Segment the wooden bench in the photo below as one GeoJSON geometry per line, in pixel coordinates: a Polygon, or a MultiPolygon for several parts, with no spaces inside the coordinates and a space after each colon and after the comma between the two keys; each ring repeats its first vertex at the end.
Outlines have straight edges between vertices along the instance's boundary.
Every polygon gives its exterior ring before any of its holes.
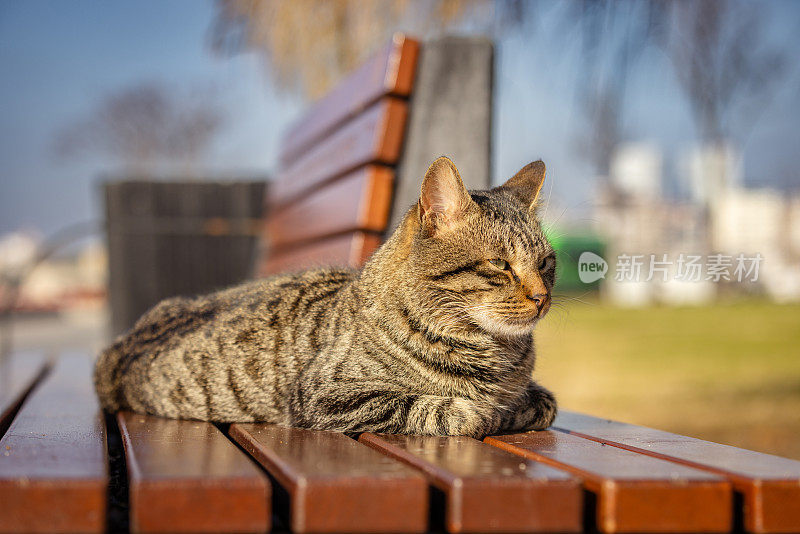
{"type": "MultiPolygon", "coordinates": [[[[800,462],[564,411],[550,431],[486,437],[484,439],[363,434],[358,436],[261,424],[216,425],[126,413],[103,417],[90,385],[90,355],[66,355],[52,364],[38,355],[19,353],[0,368],[0,532],[96,532],[129,528],[134,532],[414,532],[437,531],[460,532],[800,532],[800,462]]],[[[488,186],[488,141],[473,142],[488,136],[491,102],[478,100],[459,120],[472,137],[449,139],[443,148],[433,142],[431,121],[455,95],[444,88],[482,96],[491,86],[491,45],[485,42],[451,39],[421,45],[399,35],[383,51],[316,105],[287,133],[281,155],[283,170],[270,195],[267,230],[271,244],[259,267],[262,274],[326,263],[357,266],[377,247],[398,211],[415,200],[424,167],[436,153],[471,153],[470,188],[488,186]]]]}

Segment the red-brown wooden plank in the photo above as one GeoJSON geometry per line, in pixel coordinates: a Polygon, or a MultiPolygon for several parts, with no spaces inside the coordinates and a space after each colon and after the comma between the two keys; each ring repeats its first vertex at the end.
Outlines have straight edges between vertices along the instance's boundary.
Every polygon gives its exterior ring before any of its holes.
{"type": "Polygon", "coordinates": [[[267,532],[270,527],[270,486],[267,478],[251,460],[212,424],[198,421],[176,420],[121,411],[117,417],[126,453],[130,501],[130,524],[132,532],[267,532]]]}
{"type": "Polygon", "coordinates": [[[308,150],[301,158],[280,173],[278,178],[269,189],[269,204],[271,209],[276,209],[292,201],[329,180],[369,163],[394,164],[398,160],[405,131],[407,111],[407,102],[388,97],[381,100],[308,150]]]}
{"type": "Polygon", "coordinates": [[[21,403],[30,390],[43,376],[48,368],[49,362],[42,354],[34,352],[14,352],[8,358],[0,363],[0,438],[4,434],[21,403]]]}
{"type": "Polygon", "coordinates": [[[582,478],[586,489],[596,495],[595,519],[597,529],[603,532],[729,532],[732,527],[732,495],[730,483],[722,477],[674,463],[600,444],[586,439],[555,431],[545,431],[487,437],[486,442],[521,456],[543,462],[571,472],[582,478]]]}
{"type": "Polygon", "coordinates": [[[314,105],[295,123],[286,132],[282,146],[281,162],[283,166],[287,166],[303,151],[326,134],[384,96],[408,97],[411,92],[415,74],[419,46],[418,42],[401,34],[395,34],[390,43],[314,105]]]}
{"type": "Polygon", "coordinates": [[[293,532],[425,532],[427,522],[428,496],[427,485],[423,477],[404,465],[376,452],[340,433],[319,431],[260,424],[233,424],[229,431],[231,436],[263,465],[287,491],[290,497],[290,524],[293,532]]]}
{"type": "Polygon", "coordinates": [[[743,527],[750,532],[800,532],[800,461],[793,460],[706,441],[649,428],[622,423],[571,412],[563,412],[558,417],[555,425],[561,430],[602,443],[724,475],[732,482],[735,490],[743,495],[743,527]]]}
{"type": "Polygon", "coordinates": [[[105,528],[106,496],[108,481],[105,424],[92,385],[90,359],[83,356],[61,357],[51,372],[32,392],[26,400],[0,443],[0,532],[102,532],[105,528]]]}
{"type": "Polygon", "coordinates": [[[359,230],[382,232],[387,224],[392,197],[393,171],[385,167],[370,165],[347,175],[326,186],[311,193],[296,203],[290,204],[287,208],[271,214],[268,220],[267,230],[271,248],[279,248],[294,243],[359,230]]]}
{"type": "Polygon", "coordinates": [[[444,523],[448,532],[580,532],[582,524],[582,491],[579,481],[564,472],[514,455],[467,437],[380,435],[366,433],[359,436],[360,441],[423,472],[434,486],[443,492],[445,497],[444,523]]]}
{"type": "Polygon", "coordinates": [[[359,268],[382,243],[381,235],[359,231],[329,238],[281,251],[269,252],[259,274],[265,276],[283,272],[291,272],[314,267],[333,266],[359,268]]]}

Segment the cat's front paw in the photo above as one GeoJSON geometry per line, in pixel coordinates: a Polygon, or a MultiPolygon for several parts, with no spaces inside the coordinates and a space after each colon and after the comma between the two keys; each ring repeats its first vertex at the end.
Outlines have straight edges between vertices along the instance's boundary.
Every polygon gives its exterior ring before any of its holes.
{"type": "Polygon", "coordinates": [[[512,424],[510,430],[543,430],[551,426],[557,414],[557,402],[553,394],[548,390],[536,384],[532,384],[527,390],[523,401],[517,410],[512,424]]]}
{"type": "Polygon", "coordinates": [[[494,411],[490,405],[462,398],[453,398],[450,409],[447,415],[446,434],[456,436],[466,436],[478,439],[482,439],[486,435],[492,433],[498,426],[497,418],[494,411]]]}
{"type": "Polygon", "coordinates": [[[552,392],[540,386],[536,388],[536,393],[533,397],[532,405],[538,415],[532,423],[533,429],[536,430],[547,428],[551,426],[556,417],[558,408],[556,399],[552,392]]]}

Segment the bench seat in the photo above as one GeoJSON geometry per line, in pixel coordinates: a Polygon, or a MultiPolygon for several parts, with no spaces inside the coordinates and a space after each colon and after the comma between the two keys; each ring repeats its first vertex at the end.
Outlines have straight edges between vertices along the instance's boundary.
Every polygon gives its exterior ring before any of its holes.
{"type": "Polygon", "coordinates": [[[0,441],[0,532],[103,532],[105,528],[106,498],[109,479],[104,418],[92,386],[91,360],[85,355],[71,355],[60,358],[51,372],[40,381],[27,397],[0,441]]]}
{"type": "Polygon", "coordinates": [[[426,532],[428,512],[428,490],[424,479],[414,471],[340,433],[291,428],[267,424],[235,424],[230,427],[229,435],[260,463],[288,495],[288,510],[282,510],[293,532],[426,532]]]}
{"type": "MultiPolygon", "coordinates": [[[[106,514],[119,481],[110,480],[106,436],[120,432],[123,444],[129,506],[121,511],[129,516],[131,532],[266,532],[273,529],[301,532],[725,532],[798,532],[800,462],[571,412],[561,413],[553,430],[486,437],[483,442],[463,437],[431,437],[365,434],[356,436],[262,424],[236,424],[225,427],[197,421],[180,421],[129,413],[104,419],[94,398],[88,355],[67,355],[43,369],[0,439],[0,532],[103,532],[110,526],[106,514]]],[[[37,367],[35,355],[28,364],[16,363],[13,368],[37,367]]],[[[18,354],[10,361],[25,362],[31,355],[18,354]]]]}
{"type": "Polygon", "coordinates": [[[271,486],[267,478],[254,462],[245,455],[214,425],[206,422],[175,420],[121,411],[116,417],[125,450],[128,473],[130,522],[131,530],[135,532],[264,532],[270,529],[271,511],[271,486]]]}
{"type": "Polygon", "coordinates": [[[33,352],[18,354],[9,361],[3,363],[2,374],[0,374],[0,437],[4,434],[25,397],[33,387],[43,376],[51,362],[40,353],[33,352]]]}
{"type": "Polygon", "coordinates": [[[720,444],[649,428],[622,423],[572,412],[564,412],[558,416],[555,426],[558,430],[604,444],[718,474],[729,479],[737,493],[740,504],[736,509],[735,526],[750,532],[800,532],[800,461],[788,459],[720,444]]]}
{"type": "Polygon", "coordinates": [[[442,499],[436,499],[431,528],[442,527],[449,532],[580,532],[582,528],[583,498],[579,481],[564,471],[551,468],[539,462],[527,460],[467,437],[448,437],[381,435],[366,433],[359,436],[359,441],[389,456],[420,470],[428,479],[436,496],[440,491],[442,499]]]}
{"type": "Polygon", "coordinates": [[[729,532],[732,528],[732,496],[730,483],[722,477],[675,463],[604,445],[590,440],[551,430],[545,431],[487,437],[485,441],[504,450],[565,470],[581,478],[585,489],[591,494],[594,512],[586,518],[591,521],[588,526],[601,532],[729,532]]]}

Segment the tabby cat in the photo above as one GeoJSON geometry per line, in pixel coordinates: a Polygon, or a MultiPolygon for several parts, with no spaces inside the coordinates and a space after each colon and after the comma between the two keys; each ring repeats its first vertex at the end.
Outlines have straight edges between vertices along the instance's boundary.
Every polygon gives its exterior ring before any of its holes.
{"type": "Polygon", "coordinates": [[[535,358],[532,329],[549,310],[555,275],[555,255],[534,213],[546,170],[542,161],[530,163],[503,185],[487,191],[467,191],[453,162],[442,156],[430,166],[423,181],[419,202],[410,209],[395,232],[361,270],[321,269],[255,281],[207,296],[165,300],[143,316],[130,331],[103,352],[95,367],[95,386],[103,407],[109,411],[127,409],[161,416],[223,422],[260,421],[317,429],[439,435],[480,436],[505,431],[547,428],[557,413],[554,396],[531,379],[535,358]]]}

